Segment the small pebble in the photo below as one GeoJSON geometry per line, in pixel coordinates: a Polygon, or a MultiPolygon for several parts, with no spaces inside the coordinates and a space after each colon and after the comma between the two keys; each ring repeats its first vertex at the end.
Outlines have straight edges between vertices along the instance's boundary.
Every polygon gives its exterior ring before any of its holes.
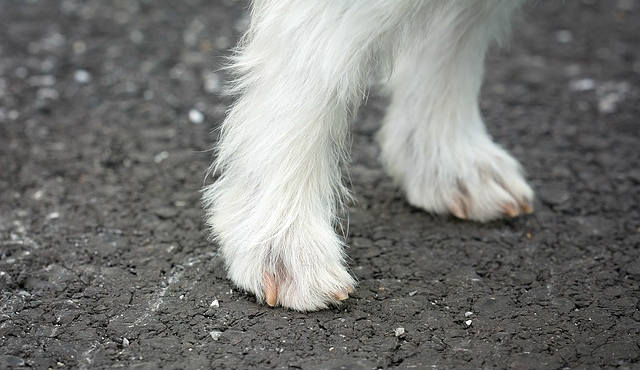
{"type": "Polygon", "coordinates": [[[60,217],[60,216],[59,212],[53,212],[49,214],[48,214],[46,218],[49,220],[56,219],[60,217]]]}
{"type": "Polygon", "coordinates": [[[576,80],[570,82],[570,89],[574,91],[586,91],[591,90],[595,88],[595,83],[593,79],[588,78],[585,78],[576,80]]]}
{"type": "Polygon", "coordinates": [[[156,163],[160,163],[169,157],[169,153],[166,151],[162,151],[154,156],[154,162],[156,163]]]}
{"type": "Polygon", "coordinates": [[[188,114],[190,122],[194,123],[195,124],[201,124],[204,120],[204,114],[199,111],[195,109],[191,109],[188,114]]]}
{"type": "Polygon", "coordinates": [[[403,327],[399,327],[394,330],[394,332],[396,337],[399,337],[405,334],[405,329],[403,327]]]}
{"type": "Polygon", "coordinates": [[[598,110],[602,113],[612,113],[616,111],[618,106],[627,96],[630,90],[630,85],[626,82],[616,82],[611,81],[600,84],[596,89],[596,94],[598,97],[598,110]]]}
{"type": "Polygon", "coordinates": [[[419,291],[415,290],[408,293],[409,296],[413,296],[417,294],[417,292],[419,291]]]}
{"type": "Polygon", "coordinates": [[[213,307],[218,308],[220,305],[219,306],[219,302],[216,298],[215,301],[214,299],[210,305],[210,307],[213,307]]]}
{"type": "Polygon", "coordinates": [[[122,346],[124,347],[128,347],[130,343],[128,339],[127,338],[123,338],[122,342],[122,346]]]}
{"type": "Polygon", "coordinates": [[[222,334],[222,332],[213,330],[215,331],[213,331],[210,332],[210,335],[214,341],[218,341],[220,337],[222,334]]]}
{"type": "Polygon", "coordinates": [[[467,326],[471,326],[472,322],[472,320],[467,320],[464,322],[467,326]]]}
{"type": "Polygon", "coordinates": [[[473,315],[473,312],[469,311],[468,311],[464,313],[465,317],[469,317],[473,315]]]}
{"type": "Polygon", "coordinates": [[[619,98],[614,94],[609,94],[601,98],[598,102],[598,110],[602,113],[612,113],[616,111],[617,105],[619,98]]]}
{"type": "Polygon", "coordinates": [[[88,71],[81,69],[74,72],[74,80],[79,83],[84,84],[85,84],[91,81],[91,75],[88,71]]]}

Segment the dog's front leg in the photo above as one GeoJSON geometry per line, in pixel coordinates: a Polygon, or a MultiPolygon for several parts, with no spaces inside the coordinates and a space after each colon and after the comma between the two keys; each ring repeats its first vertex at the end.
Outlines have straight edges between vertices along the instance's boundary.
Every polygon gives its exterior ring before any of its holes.
{"type": "Polygon", "coordinates": [[[347,191],[341,180],[340,163],[345,157],[349,112],[354,112],[363,93],[363,83],[373,51],[382,36],[385,24],[389,23],[388,10],[371,2],[315,1],[264,1],[253,3],[251,27],[241,44],[233,68],[237,75],[235,91],[239,96],[223,124],[214,167],[220,178],[203,192],[208,220],[227,266],[230,278],[240,287],[255,294],[259,301],[305,311],[323,308],[347,297],[355,282],[346,269],[343,240],[335,233],[340,208],[347,191]]]}

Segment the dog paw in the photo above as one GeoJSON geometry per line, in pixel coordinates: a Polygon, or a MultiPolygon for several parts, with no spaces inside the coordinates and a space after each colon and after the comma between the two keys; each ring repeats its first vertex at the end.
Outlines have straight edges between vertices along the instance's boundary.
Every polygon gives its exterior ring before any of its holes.
{"type": "Polygon", "coordinates": [[[311,267],[302,267],[303,271],[293,271],[301,268],[296,268],[288,270],[281,266],[275,271],[264,271],[262,278],[262,292],[255,292],[257,297],[263,297],[266,304],[273,307],[278,305],[300,311],[312,311],[325,308],[331,305],[336,305],[348,298],[353,289],[355,282],[348,272],[341,266],[335,266],[333,271],[328,270],[321,266],[311,267]]]}
{"type": "Polygon", "coordinates": [[[259,302],[265,303],[270,306],[280,306],[299,311],[313,311],[325,308],[331,305],[336,305],[347,299],[354,288],[356,282],[346,269],[341,255],[333,256],[323,253],[332,248],[324,248],[313,250],[308,249],[311,245],[307,242],[306,246],[291,250],[291,254],[284,252],[287,248],[281,245],[277,248],[271,246],[262,259],[246,258],[241,255],[227,256],[227,264],[229,268],[229,276],[234,283],[245,290],[254,294],[259,302]]]}
{"type": "MultiPolygon", "coordinates": [[[[332,213],[324,212],[322,207],[293,207],[291,202],[280,201],[265,205],[239,197],[236,189],[246,189],[224,178],[204,190],[204,199],[207,212],[207,219],[226,265],[229,278],[240,288],[255,295],[259,302],[272,306],[280,306],[300,311],[311,311],[322,309],[347,299],[356,282],[347,270],[343,243],[334,230],[332,213]]],[[[271,198],[265,196],[256,198],[262,200],[271,198]]],[[[313,201],[305,198],[308,204],[313,201]]],[[[280,195],[286,199],[285,194],[280,195]]]]}
{"type": "Polygon", "coordinates": [[[432,162],[428,163],[420,181],[411,181],[406,188],[408,199],[411,204],[436,213],[450,213],[459,218],[480,221],[487,221],[503,217],[515,217],[521,214],[528,214],[533,212],[532,204],[534,193],[523,177],[519,163],[496,144],[489,142],[481,146],[460,148],[445,155],[432,162]]]}

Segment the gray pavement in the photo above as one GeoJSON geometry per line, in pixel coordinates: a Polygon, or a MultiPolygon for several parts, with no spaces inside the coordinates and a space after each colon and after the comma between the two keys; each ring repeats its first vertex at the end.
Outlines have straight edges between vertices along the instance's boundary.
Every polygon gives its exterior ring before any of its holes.
{"type": "Polygon", "coordinates": [[[214,72],[246,26],[245,1],[195,1],[5,0],[0,7],[0,369],[86,368],[288,368],[323,369],[426,368],[638,368],[640,359],[640,21],[640,1],[531,1],[516,20],[509,48],[491,51],[481,105],[491,133],[523,163],[537,195],[535,215],[480,225],[425,213],[408,205],[378,164],[374,136],[384,110],[385,98],[375,89],[353,126],[353,159],[351,177],[357,201],[351,208],[348,252],[359,287],[342,307],[306,314],[256,305],[253,297],[235,289],[227,279],[214,245],[208,242],[199,198],[217,126],[229,101],[220,94],[224,75],[214,72]]]}

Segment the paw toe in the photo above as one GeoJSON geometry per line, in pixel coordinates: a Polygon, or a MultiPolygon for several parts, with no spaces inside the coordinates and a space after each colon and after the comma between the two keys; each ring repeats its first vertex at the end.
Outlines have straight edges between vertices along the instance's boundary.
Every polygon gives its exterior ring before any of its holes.
{"type": "Polygon", "coordinates": [[[266,304],[273,307],[277,304],[278,290],[278,286],[275,277],[269,273],[265,273],[263,278],[264,290],[264,295],[266,304]]]}
{"type": "Polygon", "coordinates": [[[526,214],[530,214],[534,212],[534,210],[533,205],[532,205],[530,200],[524,199],[520,201],[519,202],[519,206],[522,213],[526,214]]]}
{"type": "Polygon", "coordinates": [[[333,294],[333,297],[338,301],[343,301],[349,298],[349,293],[348,295],[347,291],[340,291],[338,292],[333,294]]]}
{"type": "Polygon", "coordinates": [[[507,204],[502,204],[501,208],[504,214],[508,216],[513,218],[518,216],[520,212],[519,211],[519,207],[512,203],[505,203],[507,204]]]}

